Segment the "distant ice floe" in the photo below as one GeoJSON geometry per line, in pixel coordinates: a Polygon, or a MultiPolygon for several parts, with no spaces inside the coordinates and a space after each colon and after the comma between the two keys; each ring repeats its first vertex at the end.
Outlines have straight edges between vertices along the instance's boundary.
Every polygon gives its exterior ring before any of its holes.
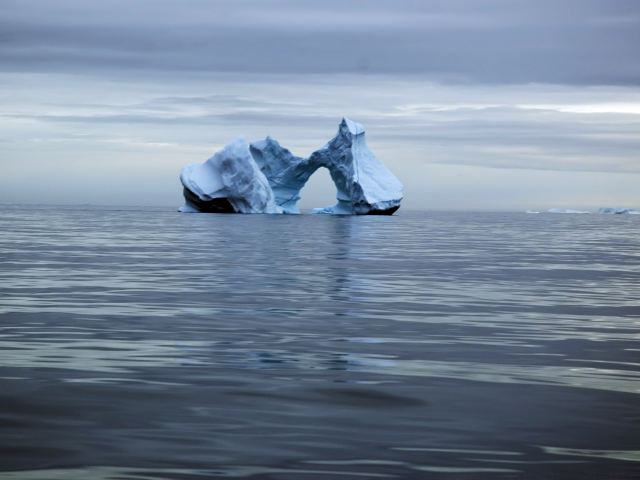
{"type": "Polygon", "coordinates": [[[525,214],[526,213],[531,214],[537,214],[541,212],[538,211],[526,210],[525,214]]]}
{"type": "Polygon", "coordinates": [[[632,214],[636,215],[640,214],[640,211],[633,209],[627,209],[619,207],[617,208],[604,207],[599,209],[598,213],[601,214],[632,214]]]}
{"type": "MultiPolygon", "coordinates": [[[[633,209],[628,209],[619,207],[617,208],[604,207],[599,209],[598,214],[625,214],[640,215],[640,211],[633,209]]],[[[555,213],[578,214],[589,214],[592,212],[586,211],[582,211],[567,209],[553,208],[547,211],[550,213],[555,213]]],[[[534,212],[527,210],[527,213],[538,213],[534,212]]]]}
{"type": "Polygon", "coordinates": [[[582,211],[567,209],[565,210],[557,208],[553,208],[548,210],[549,213],[554,213],[575,214],[591,214],[591,212],[587,211],[582,211]]]}

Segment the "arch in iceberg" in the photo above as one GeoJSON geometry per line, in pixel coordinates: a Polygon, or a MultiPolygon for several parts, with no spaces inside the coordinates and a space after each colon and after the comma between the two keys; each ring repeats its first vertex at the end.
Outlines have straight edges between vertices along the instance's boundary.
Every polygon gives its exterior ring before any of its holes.
{"type": "Polygon", "coordinates": [[[327,168],[337,189],[337,205],[314,209],[314,213],[347,214],[391,214],[399,208],[402,197],[402,185],[392,173],[380,162],[367,145],[364,137],[365,131],[361,125],[344,117],[336,135],[331,141],[305,158],[294,156],[288,149],[281,147],[277,141],[268,136],[266,140],[251,143],[251,153],[256,163],[271,185],[277,204],[282,208],[284,213],[299,213],[297,202],[301,197],[299,193],[312,175],[321,167],[327,168]]]}

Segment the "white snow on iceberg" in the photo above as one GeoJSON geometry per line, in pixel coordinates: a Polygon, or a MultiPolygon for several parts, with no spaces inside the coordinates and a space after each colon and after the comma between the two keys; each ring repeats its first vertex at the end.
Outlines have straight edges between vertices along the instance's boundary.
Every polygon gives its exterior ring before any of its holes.
{"type": "Polygon", "coordinates": [[[617,208],[612,208],[606,207],[604,208],[600,208],[598,212],[600,214],[640,214],[640,211],[632,209],[627,209],[619,207],[617,208]]]}
{"type": "Polygon", "coordinates": [[[343,117],[337,134],[331,141],[305,158],[295,156],[270,136],[261,141],[252,142],[249,149],[241,136],[202,165],[194,164],[184,167],[181,177],[186,205],[179,210],[185,212],[258,213],[300,213],[296,203],[300,198],[299,193],[314,172],[323,167],[327,168],[337,188],[337,205],[316,209],[312,213],[359,215],[369,214],[390,215],[399,208],[402,197],[402,185],[397,179],[377,158],[366,144],[363,126],[343,117]]]}

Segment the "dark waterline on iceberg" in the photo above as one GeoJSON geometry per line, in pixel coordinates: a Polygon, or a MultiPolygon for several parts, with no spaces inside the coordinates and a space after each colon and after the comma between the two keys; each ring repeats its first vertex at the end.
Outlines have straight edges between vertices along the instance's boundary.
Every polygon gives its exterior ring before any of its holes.
{"type": "Polygon", "coordinates": [[[640,217],[616,215],[529,215],[513,213],[418,213],[401,211],[392,216],[272,215],[185,215],[166,209],[4,205],[0,211],[0,479],[185,479],[242,477],[258,479],[324,478],[619,479],[640,477],[640,217]]]}

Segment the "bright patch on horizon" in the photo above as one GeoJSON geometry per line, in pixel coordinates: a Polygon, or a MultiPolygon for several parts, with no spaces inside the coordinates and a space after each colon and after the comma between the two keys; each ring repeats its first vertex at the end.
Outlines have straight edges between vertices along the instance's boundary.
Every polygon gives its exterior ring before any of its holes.
{"type": "Polygon", "coordinates": [[[602,104],[554,105],[517,105],[516,108],[527,110],[551,110],[566,113],[597,114],[602,113],[625,114],[629,114],[640,115],[640,103],[604,103],[602,104]]]}

